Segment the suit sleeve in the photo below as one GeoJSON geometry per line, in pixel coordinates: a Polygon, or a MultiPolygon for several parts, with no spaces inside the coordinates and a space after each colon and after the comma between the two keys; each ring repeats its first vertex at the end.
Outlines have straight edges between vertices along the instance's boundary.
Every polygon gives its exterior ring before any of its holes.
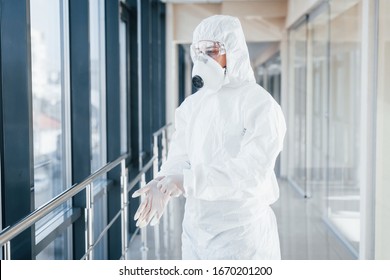
{"type": "Polygon", "coordinates": [[[162,164],[161,169],[155,177],[179,174],[183,174],[183,169],[189,169],[190,167],[186,146],[186,140],[185,133],[186,135],[187,118],[189,107],[188,100],[186,99],[181,106],[176,109],[175,114],[175,130],[172,136],[169,146],[167,160],[162,164]]]}

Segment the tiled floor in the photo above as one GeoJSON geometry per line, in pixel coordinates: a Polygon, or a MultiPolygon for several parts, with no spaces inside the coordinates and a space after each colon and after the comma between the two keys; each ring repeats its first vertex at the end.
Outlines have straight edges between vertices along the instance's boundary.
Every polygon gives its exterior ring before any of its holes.
{"type": "MultiPolygon", "coordinates": [[[[346,248],[335,235],[325,224],[319,211],[315,205],[316,201],[313,199],[305,199],[284,181],[280,180],[280,199],[272,206],[277,217],[281,249],[282,259],[288,260],[324,259],[330,259],[334,260],[345,259],[356,259],[346,248]]],[[[180,251],[181,245],[180,241],[183,199],[177,199],[170,206],[170,220],[165,227],[162,221],[160,225],[160,259],[180,259],[181,252],[180,251]],[[163,233],[168,233],[165,235],[170,237],[165,239],[163,233]]],[[[154,227],[147,227],[148,250],[142,257],[141,250],[141,239],[140,234],[136,236],[130,246],[128,257],[130,259],[156,259],[155,248],[154,227]]]]}

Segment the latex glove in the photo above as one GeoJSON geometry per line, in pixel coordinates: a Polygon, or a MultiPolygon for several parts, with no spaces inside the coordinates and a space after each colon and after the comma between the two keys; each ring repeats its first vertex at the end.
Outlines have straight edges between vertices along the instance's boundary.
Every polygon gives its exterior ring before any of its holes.
{"type": "Polygon", "coordinates": [[[184,193],[183,182],[183,177],[182,173],[181,175],[170,175],[166,176],[157,182],[157,187],[162,193],[171,197],[177,197],[183,194],[184,193]]]}
{"type": "Polygon", "coordinates": [[[137,197],[141,195],[146,195],[145,200],[141,203],[134,216],[134,220],[137,220],[136,226],[141,228],[144,227],[150,223],[152,226],[158,223],[169,200],[170,200],[171,196],[163,194],[157,187],[159,181],[155,179],[150,181],[146,186],[133,193],[132,197],[137,197]]]}

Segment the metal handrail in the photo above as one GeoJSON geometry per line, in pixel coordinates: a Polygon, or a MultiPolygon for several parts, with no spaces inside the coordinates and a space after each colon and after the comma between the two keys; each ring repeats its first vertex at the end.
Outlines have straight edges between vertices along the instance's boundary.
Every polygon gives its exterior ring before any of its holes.
{"type": "Polygon", "coordinates": [[[128,154],[124,154],[114,161],[107,164],[89,176],[82,182],[73,186],[49,201],[48,202],[32,212],[21,220],[12,226],[9,226],[0,232],[0,247],[34,224],[39,220],[51,212],[65,202],[70,199],[82,190],[91,183],[98,177],[106,173],[111,170],[115,167],[120,164],[120,162],[128,157],[128,154]]]}

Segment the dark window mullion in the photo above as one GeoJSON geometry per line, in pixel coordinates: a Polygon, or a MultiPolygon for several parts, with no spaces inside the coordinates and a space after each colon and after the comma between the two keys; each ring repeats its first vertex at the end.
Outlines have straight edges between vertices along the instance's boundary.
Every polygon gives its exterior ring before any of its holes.
{"type": "MultiPolygon", "coordinates": [[[[1,67],[1,118],[0,122],[1,128],[1,183],[2,224],[3,228],[14,224],[27,215],[34,209],[33,201],[33,176],[32,111],[30,35],[29,8],[28,1],[17,0],[19,1],[1,1],[1,48],[1,67]]],[[[11,243],[11,259],[32,259],[32,249],[34,240],[31,228],[18,235],[11,243]]]]}
{"type": "MultiPolygon", "coordinates": [[[[107,161],[109,162],[119,158],[121,151],[120,138],[120,72],[119,59],[120,55],[119,38],[119,1],[105,1],[105,20],[106,48],[106,91],[107,133],[107,161]]],[[[117,214],[121,207],[120,198],[120,167],[117,167],[108,173],[108,179],[113,182],[113,187],[108,190],[108,222],[117,214]]],[[[108,233],[108,259],[118,259],[121,255],[121,228],[120,219],[118,219],[111,228],[108,233]]]]}
{"type": "MultiPolygon", "coordinates": [[[[70,58],[71,106],[71,131],[72,163],[72,182],[73,184],[82,182],[91,173],[91,165],[90,116],[90,61],[89,38],[89,8],[88,1],[69,0],[69,21],[70,43],[70,58]]],[[[73,224],[73,259],[80,259],[85,253],[85,226],[84,215],[73,224]]],[[[85,190],[82,191],[73,198],[73,207],[85,209],[86,201],[85,190]]]]}

